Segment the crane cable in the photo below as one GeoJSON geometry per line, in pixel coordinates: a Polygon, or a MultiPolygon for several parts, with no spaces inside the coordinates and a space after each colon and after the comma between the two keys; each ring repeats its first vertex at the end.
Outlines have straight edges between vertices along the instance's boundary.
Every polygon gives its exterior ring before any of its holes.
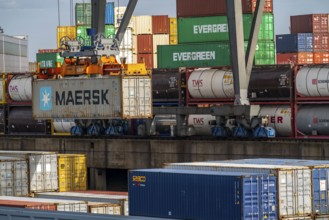
{"type": "Polygon", "coordinates": [[[58,0],[58,26],[60,26],[60,0],[58,0]]]}

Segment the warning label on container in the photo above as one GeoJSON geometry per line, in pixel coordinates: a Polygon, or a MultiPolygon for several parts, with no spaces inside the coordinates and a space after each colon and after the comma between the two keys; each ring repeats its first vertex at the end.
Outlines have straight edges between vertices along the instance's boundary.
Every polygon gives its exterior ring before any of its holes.
{"type": "Polygon", "coordinates": [[[326,180],[320,180],[320,191],[326,191],[326,180]]]}

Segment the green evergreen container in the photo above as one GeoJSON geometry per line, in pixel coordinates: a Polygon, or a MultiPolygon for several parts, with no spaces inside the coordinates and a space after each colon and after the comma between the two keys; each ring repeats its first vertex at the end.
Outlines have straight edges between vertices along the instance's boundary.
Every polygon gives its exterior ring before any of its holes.
{"type": "Polygon", "coordinates": [[[262,65],[273,64],[277,63],[275,61],[276,56],[275,53],[275,46],[274,41],[259,41],[256,47],[254,64],[257,65],[262,65]]]}
{"type": "Polygon", "coordinates": [[[92,27],[88,26],[77,26],[77,36],[78,40],[84,39],[83,40],[84,47],[85,46],[91,46],[91,37],[87,35],[87,29],[92,27]]]}
{"type": "Polygon", "coordinates": [[[206,67],[223,66],[227,66],[231,65],[230,52],[230,47],[228,42],[218,42],[216,43],[190,44],[170,45],[164,45],[158,46],[158,68],[167,68],[190,67],[206,67]]]}
{"type": "Polygon", "coordinates": [[[76,24],[77,26],[84,25],[91,25],[91,19],[92,11],[91,4],[89,3],[76,3],[75,8],[75,18],[76,24]]]}
{"type": "Polygon", "coordinates": [[[59,55],[61,54],[57,53],[37,53],[36,58],[37,56],[37,61],[40,65],[40,68],[56,68],[58,63],[62,64],[64,60],[64,58],[59,55]]]}
{"type": "Polygon", "coordinates": [[[105,25],[105,32],[104,34],[106,38],[114,38],[115,36],[115,29],[114,25],[105,25]]]}
{"type": "MultiPolygon", "coordinates": [[[[195,43],[208,42],[229,41],[229,33],[227,16],[213,16],[209,17],[200,17],[182,18],[178,18],[178,41],[180,44],[185,43],[195,43]]],[[[268,13],[263,15],[259,35],[259,40],[274,40],[274,25],[273,14],[268,13]]],[[[253,16],[252,14],[243,14],[243,23],[244,39],[247,40],[249,39],[252,24],[253,16]]]]}

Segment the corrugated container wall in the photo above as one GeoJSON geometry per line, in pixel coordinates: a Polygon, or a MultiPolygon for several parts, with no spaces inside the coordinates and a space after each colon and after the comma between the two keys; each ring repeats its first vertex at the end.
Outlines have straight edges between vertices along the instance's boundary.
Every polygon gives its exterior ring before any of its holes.
{"type": "Polygon", "coordinates": [[[90,26],[77,26],[77,30],[76,28],[77,34],[77,38],[79,38],[83,40],[83,45],[86,46],[91,46],[91,37],[87,35],[87,29],[92,27],[90,26]]]}
{"type": "Polygon", "coordinates": [[[133,22],[135,33],[135,34],[139,35],[140,34],[151,34],[153,33],[152,26],[152,16],[136,16],[134,17],[133,18],[133,22]]]}
{"type": "Polygon", "coordinates": [[[314,52],[329,52],[329,33],[314,33],[313,38],[314,43],[313,48],[314,48],[314,52]]]}
{"type": "Polygon", "coordinates": [[[277,204],[276,177],[266,174],[226,173],[201,171],[195,171],[160,169],[151,169],[149,170],[133,170],[129,172],[129,205],[130,215],[180,219],[216,220],[221,219],[234,220],[261,219],[266,215],[266,219],[273,220],[277,219],[277,204]]]}
{"type": "Polygon", "coordinates": [[[104,34],[106,38],[114,38],[116,33],[116,31],[114,25],[105,25],[105,30],[104,34]]]}
{"type": "Polygon", "coordinates": [[[92,11],[91,4],[89,3],[76,3],[75,8],[75,21],[77,26],[84,25],[91,25],[91,19],[92,11]]]}
{"type": "MultiPolygon", "coordinates": [[[[205,1],[193,0],[177,0],[176,3],[177,17],[191,17],[212,16],[225,15],[226,13],[226,0],[209,0],[205,1]]],[[[242,9],[243,13],[251,13],[255,12],[256,0],[243,0],[242,3],[242,9]]],[[[272,0],[265,0],[264,14],[265,13],[272,13],[273,11],[273,4],[272,0]]]]}
{"type": "Polygon", "coordinates": [[[313,58],[314,55],[313,52],[299,52],[297,53],[287,53],[277,54],[277,64],[312,64],[314,63],[313,58]]]}
{"type": "Polygon", "coordinates": [[[169,35],[167,34],[162,34],[160,35],[153,35],[153,53],[157,54],[157,47],[160,45],[169,45],[169,35]]]}
{"type": "Polygon", "coordinates": [[[15,207],[19,208],[23,208],[39,210],[43,210],[56,211],[56,205],[51,203],[32,202],[27,201],[23,201],[5,200],[0,200],[0,206],[15,207]]]}
{"type": "MultiPolygon", "coordinates": [[[[116,28],[118,28],[121,22],[126,9],[126,7],[116,7],[114,8],[115,20],[115,24],[114,24],[116,28]]],[[[134,17],[136,16],[132,16],[132,17],[128,25],[129,28],[134,28],[135,30],[134,25],[134,17]]]]}
{"type": "Polygon", "coordinates": [[[145,63],[146,67],[146,68],[151,69],[152,69],[154,64],[153,59],[153,53],[140,53],[138,54],[137,55],[137,63],[145,63]]]}
{"type": "Polygon", "coordinates": [[[137,35],[137,52],[138,54],[147,53],[153,53],[153,35],[151,34],[145,34],[141,35],[137,35]]]}
{"type": "Polygon", "coordinates": [[[38,67],[38,63],[36,62],[29,62],[29,67],[28,72],[36,72],[38,67]]]}
{"type": "Polygon", "coordinates": [[[255,53],[255,57],[254,61],[255,65],[265,65],[274,64],[276,63],[275,58],[276,60],[275,52],[275,48],[274,41],[259,41],[257,44],[255,53]]]}
{"type": "Polygon", "coordinates": [[[228,42],[220,42],[216,43],[192,44],[183,45],[181,43],[180,45],[158,46],[158,68],[167,68],[190,67],[204,67],[223,66],[227,66],[231,65],[230,56],[230,46],[228,42]]]}
{"type": "Polygon", "coordinates": [[[315,52],[314,54],[313,61],[314,59],[314,64],[328,64],[329,62],[329,52],[315,52]]]}
{"type": "Polygon", "coordinates": [[[87,174],[86,157],[85,155],[77,154],[59,154],[58,157],[58,165],[59,187],[59,191],[62,192],[70,191],[87,190],[87,174]]]}
{"type": "Polygon", "coordinates": [[[91,204],[93,205],[89,205],[89,211],[90,213],[99,214],[116,215],[122,215],[121,209],[122,211],[122,209],[120,205],[112,204],[91,204]]]}
{"type": "Polygon", "coordinates": [[[153,34],[169,34],[170,30],[169,19],[168,15],[156,15],[158,16],[153,15],[152,18],[152,30],[153,34]]]}
{"type": "Polygon", "coordinates": [[[77,37],[77,31],[75,26],[58,26],[57,29],[57,48],[60,48],[61,46],[61,41],[62,39],[65,40],[64,37],[67,37],[71,39],[71,40],[75,40],[77,37]]]}
{"type": "Polygon", "coordinates": [[[114,25],[114,2],[108,2],[106,3],[105,20],[105,25],[114,25]]]}
{"type": "Polygon", "coordinates": [[[300,33],[296,34],[292,34],[276,35],[276,52],[279,53],[284,53],[305,52],[313,52],[313,34],[311,33],[300,33]]]}
{"type": "Polygon", "coordinates": [[[53,68],[58,67],[63,63],[64,59],[64,58],[60,56],[60,53],[37,53],[36,58],[37,56],[37,62],[39,63],[39,67],[42,68],[53,68]]]}
{"type": "MultiPolygon", "coordinates": [[[[133,50],[134,46],[134,41],[133,43],[134,39],[133,30],[132,28],[127,28],[126,30],[123,38],[120,45],[120,49],[127,50],[125,49],[133,50]]],[[[118,29],[114,30],[117,31],[117,30],[118,29]]]]}
{"type": "Polygon", "coordinates": [[[170,40],[170,45],[174,45],[178,44],[177,25],[177,18],[170,18],[170,32],[169,36],[170,40]]]}
{"type": "Polygon", "coordinates": [[[328,14],[310,14],[308,15],[304,15],[290,16],[290,22],[291,26],[290,29],[291,33],[295,34],[298,33],[328,33],[328,14]]]}

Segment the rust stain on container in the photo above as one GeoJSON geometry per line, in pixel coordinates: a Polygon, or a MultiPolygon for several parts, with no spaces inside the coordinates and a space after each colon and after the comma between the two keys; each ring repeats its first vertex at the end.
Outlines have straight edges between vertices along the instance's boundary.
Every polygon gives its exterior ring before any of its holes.
{"type": "Polygon", "coordinates": [[[311,14],[307,15],[290,16],[291,28],[291,33],[328,33],[328,14],[311,14]]]}
{"type": "Polygon", "coordinates": [[[151,34],[144,34],[142,35],[138,35],[137,38],[137,52],[140,53],[153,53],[153,38],[151,34]]]}
{"type": "Polygon", "coordinates": [[[157,16],[152,16],[152,26],[153,34],[168,34],[170,30],[169,19],[170,18],[166,15],[159,15],[157,16]]]}

